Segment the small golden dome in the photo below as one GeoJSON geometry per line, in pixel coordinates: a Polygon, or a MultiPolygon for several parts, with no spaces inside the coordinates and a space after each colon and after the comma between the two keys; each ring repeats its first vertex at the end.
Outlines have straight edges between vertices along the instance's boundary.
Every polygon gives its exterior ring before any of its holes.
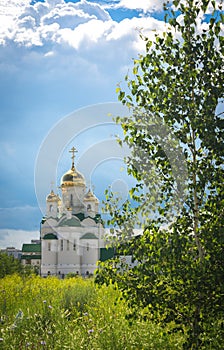
{"type": "Polygon", "coordinates": [[[60,201],[60,200],[59,196],[55,194],[53,190],[51,190],[51,193],[47,196],[46,200],[49,202],[56,202],[60,201]]]}
{"type": "Polygon", "coordinates": [[[98,200],[96,196],[92,193],[90,189],[89,190],[84,197],[84,199],[82,200],[87,201],[93,201],[98,202],[98,200]]]}

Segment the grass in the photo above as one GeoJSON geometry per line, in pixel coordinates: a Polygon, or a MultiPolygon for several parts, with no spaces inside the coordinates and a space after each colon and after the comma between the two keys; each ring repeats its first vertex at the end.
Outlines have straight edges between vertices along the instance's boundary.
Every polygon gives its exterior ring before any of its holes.
{"type": "Polygon", "coordinates": [[[62,280],[51,277],[45,279],[35,276],[24,278],[14,275],[0,280],[0,302],[1,322],[0,349],[42,349],[59,350],[64,349],[77,350],[82,349],[101,350],[128,350],[134,349],[139,350],[148,349],[165,350],[182,349],[184,334],[171,332],[171,325],[165,329],[153,323],[148,319],[144,320],[140,317],[130,320],[128,316],[131,311],[123,299],[121,293],[112,286],[105,286],[98,288],[91,279],[74,278],[62,280]]]}

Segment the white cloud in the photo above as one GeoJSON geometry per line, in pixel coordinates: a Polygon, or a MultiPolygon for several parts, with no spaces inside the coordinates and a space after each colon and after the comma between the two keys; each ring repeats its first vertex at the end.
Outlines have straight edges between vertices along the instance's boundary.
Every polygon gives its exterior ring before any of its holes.
{"type": "MultiPolygon", "coordinates": [[[[144,50],[146,44],[140,39],[139,30],[149,37],[153,38],[156,30],[161,31],[165,30],[165,26],[164,22],[155,19],[151,17],[147,18],[139,18],[125,19],[118,23],[111,20],[106,22],[96,19],[91,20],[78,26],[73,30],[69,28],[59,29],[53,39],[59,44],[66,43],[77,50],[88,49],[94,49],[98,44],[97,49],[100,56],[100,50],[106,50],[108,44],[115,45],[118,51],[120,51],[121,43],[123,52],[125,47],[130,53],[130,49],[137,50],[144,50]]],[[[110,54],[112,56],[117,56],[115,51],[111,49],[110,54]]]]}
{"type": "Polygon", "coordinates": [[[93,19],[84,24],[80,24],[76,29],[72,30],[68,28],[64,29],[60,29],[58,32],[57,42],[62,43],[60,42],[65,42],[77,50],[83,43],[85,46],[85,48],[91,45],[91,43],[96,43],[102,40],[106,39],[107,36],[111,31],[114,25],[113,21],[109,21],[105,22],[95,19],[93,19]]]}
{"type": "Polygon", "coordinates": [[[141,10],[145,13],[155,11],[159,11],[163,9],[163,6],[164,0],[122,0],[118,3],[120,4],[115,5],[115,8],[124,8],[134,10],[141,10]]]}
{"type": "Polygon", "coordinates": [[[114,29],[107,35],[107,40],[120,40],[125,37],[125,38],[128,43],[129,47],[131,46],[134,50],[139,53],[145,51],[145,43],[140,37],[139,32],[141,32],[150,39],[154,39],[155,31],[161,32],[166,30],[164,22],[153,18],[152,16],[147,18],[139,18],[125,19],[118,23],[114,24],[114,29]]]}
{"type": "Polygon", "coordinates": [[[43,80],[48,82],[66,76],[75,77],[76,81],[88,81],[89,87],[93,83],[101,80],[101,84],[115,84],[122,79],[132,65],[132,58],[145,49],[145,43],[140,38],[138,30],[142,29],[149,38],[155,34],[154,30],[160,30],[164,29],[164,23],[151,17],[126,19],[119,22],[112,20],[108,12],[98,5],[83,0],[76,3],[66,3],[62,0],[54,4],[50,1],[43,3],[38,2],[33,5],[24,5],[22,13],[18,11],[18,16],[14,18],[13,29],[2,31],[2,40],[5,44],[1,51],[1,33],[0,37],[0,53],[1,57],[0,72],[13,72],[32,75],[34,71],[40,73],[33,79],[43,80]],[[111,76],[111,67],[114,71],[111,76]]]}
{"type": "MultiPolygon", "coordinates": [[[[128,35],[134,41],[133,48],[137,49],[141,48],[138,34],[134,34],[135,28],[142,28],[147,31],[151,35],[150,31],[164,28],[164,22],[156,20],[149,16],[141,18],[124,19],[119,23],[112,20],[105,6],[83,0],[75,3],[70,2],[66,3],[62,0],[55,1],[49,0],[43,3],[38,2],[31,6],[28,0],[21,0],[19,3],[15,0],[2,0],[0,6],[0,45],[10,42],[26,47],[52,45],[65,43],[77,50],[81,47],[91,47],[91,43],[95,44],[101,42],[113,40],[118,40],[125,36],[127,39],[127,46],[132,41],[128,39],[128,35]]],[[[122,0],[114,4],[109,2],[108,7],[112,6],[115,9],[123,8],[137,10],[146,13],[154,11],[162,10],[162,5],[164,0],[122,0]]],[[[54,51],[50,46],[49,51],[54,51]]]]}
{"type": "Polygon", "coordinates": [[[14,42],[17,43],[21,45],[23,44],[25,46],[30,47],[34,45],[35,46],[42,46],[43,44],[38,31],[33,31],[35,30],[24,28],[24,27],[17,31],[14,42]]]}
{"type": "Polygon", "coordinates": [[[48,25],[54,23],[58,23],[61,28],[73,28],[77,26],[78,24],[83,23],[91,19],[96,18],[94,15],[87,13],[80,9],[77,9],[73,6],[59,6],[54,8],[48,13],[44,16],[43,16],[41,21],[43,25],[48,25]]]}
{"type": "MultiPolygon", "coordinates": [[[[125,36],[133,40],[133,36],[138,37],[135,31],[136,26],[141,27],[152,28],[152,21],[155,28],[159,25],[159,21],[150,18],[135,18],[128,20],[126,19],[118,23],[112,20],[108,12],[100,5],[82,0],[76,3],[65,3],[63,0],[59,1],[49,1],[45,3],[38,3],[29,6],[29,2],[24,0],[21,6],[17,6],[15,2],[11,0],[0,5],[0,24],[1,22],[1,13],[5,14],[12,7],[11,15],[9,16],[10,20],[7,26],[0,26],[0,43],[5,43],[8,41],[27,47],[60,44],[65,43],[78,50],[82,43],[87,47],[92,43],[96,43],[103,41],[117,40],[125,36]]],[[[123,0],[116,6],[123,7],[121,6],[137,8],[148,9],[153,5],[147,5],[148,2],[141,1],[140,3],[134,1],[130,2],[123,0]]],[[[127,40],[127,46],[131,42],[127,40]]]]}
{"type": "Polygon", "coordinates": [[[24,243],[30,243],[32,239],[39,239],[40,234],[39,231],[30,231],[22,230],[4,229],[0,229],[0,249],[2,249],[8,247],[14,247],[21,250],[23,242],[24,243]]]}
{"type": "Polygon", "coordinates": [[[23,12],[25,8],[29,5],[30,1],[28,0],[19,0],[21,1],[13,0],[1,0],[0,5],[0,45],[5,43],[5,37],[9,37],[14,25],[16,20],[23,12]]]}
{"type": "Polygon", "coordinates": [[[29,5],[30,1],[28,0],[19,0],[21,1],[13,0],[1,0],[0,7],[0,16],[4,16],[13,17],[19,16],[23,11],[25,9],[23,8],[29,5]]]}
{"type": "Polygon", "coordinates": [[[44,56],[46,57],[50,57],[55,55],[54,51],[48,51],[44,56]]]}
{"type": "Polygon", "coordinates": [[[41,33],[46,31],[46,26],[58,24],[58,28],[74,28],[81,23],[84,23],[92,19],[99,19],[103,21],[111,20],[109,14],[99,5],[83,0],[77,3],[65,3],[63,0],[59,1],[54,1],[50,0],[44,3],[37,3],[31,6],[29,0],[20,0],[19,5],[16,0],[3,0],[0,4],[0,44],[6,44],[7,40],[13,40],[18,43],[29,46],[34,45],[41,45],[41,33]]]}

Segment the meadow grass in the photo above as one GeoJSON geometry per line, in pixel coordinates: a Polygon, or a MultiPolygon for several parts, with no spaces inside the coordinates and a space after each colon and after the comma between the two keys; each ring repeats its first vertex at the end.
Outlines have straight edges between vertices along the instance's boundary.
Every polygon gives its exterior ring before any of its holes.
{"type": "Polygon", "coordinates": [[[97,287],[92,279],[73,278],[61,280],[51,277],[44,279],[37,276],[22,278],[17,275],[13,275],[0,279],[0,302],[1,322],[0,349],[44,349],[59,350],[64,349],[77,350],[81,349],[98,350],[127,350],[132,349],[141,350],[145,349],[149,350],[182,349],[184,338],[183,333],[171,333],[171,325],[165,329],[153,323],[148,319],[139,316],[133,319],[129,319],[130,310],[119,291],[113,286],[107,286],[97,287]]]}

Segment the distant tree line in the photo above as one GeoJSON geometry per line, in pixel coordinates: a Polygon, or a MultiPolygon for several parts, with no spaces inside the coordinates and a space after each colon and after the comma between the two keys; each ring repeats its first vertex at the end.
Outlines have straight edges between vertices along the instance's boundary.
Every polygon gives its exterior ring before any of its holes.
{"type": "Polygon", "coordinates": [[[4,278],[5,276],[14,274],[25,275],[29,275],[33,273],[37,274],[38,272],[34,267],[30,265],[28,266],[24,266],[19,259],[15,258],[15,257],[4,252],[0,252],[0,278],[4,278]]]}

